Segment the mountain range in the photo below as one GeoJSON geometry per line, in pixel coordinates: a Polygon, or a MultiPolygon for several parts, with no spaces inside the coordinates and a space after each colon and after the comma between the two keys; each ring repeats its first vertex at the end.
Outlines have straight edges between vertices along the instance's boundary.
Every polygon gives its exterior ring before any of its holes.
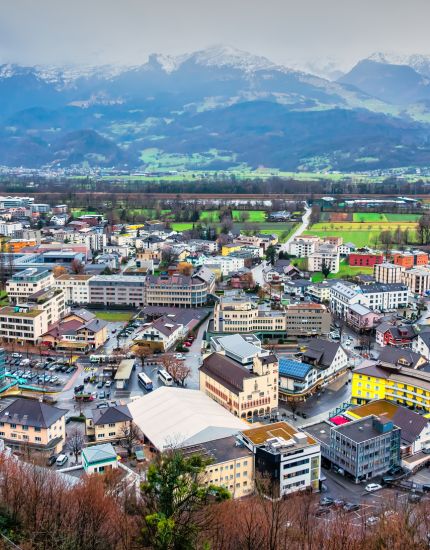
{"type": "Polygon", "coordinates": [[[430,57],[414,56],[405,60],[382,54],[376,54],[358,63],[346,74],[337,73],[331,63],[327,65],[338,80],[330,80],[310,73],[276,64],[267,59],[224,46],[215,47],[181,56],[151,55],[143,65],[128,67],[24,67],[11,64],[0,65],[0,165],[35,167],[101,166],[151,171],[193,169],[219,169],[263,166],[285,170],[317,170],[327,169],[352,171],[410,166],[430,166],[430,57]]]}

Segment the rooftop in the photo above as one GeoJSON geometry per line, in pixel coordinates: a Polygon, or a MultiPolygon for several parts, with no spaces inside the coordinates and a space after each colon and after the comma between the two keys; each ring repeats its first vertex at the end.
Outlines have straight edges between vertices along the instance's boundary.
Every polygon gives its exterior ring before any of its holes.
{"type": "Polygon", "coordinates": [[[0,412],[0,421],[22,425],[43,428],[47,428],[64,416],[67,411],[41,402],[37,400],[31,399],[18,398],[0,412]]]}
{"type": "Polygon", "coordinates": [[[157,449],[162,450],[175,446],[184,447],[224,438],[236,434],[244,429],[248,424],[236,417],[201,391],[196,390],[168,387],[161,387],[129,404],[128,407],[134,421],[141,430],[157,449]]]}
{"type": "MultiPolygon", "coordinates": [[[[279,422],[271,424],[265,425],[243,431],[244,436],[255,445],[263,445],[268,439],[279,438],[286,440],[292,439],[296,434],[301,432],[286,422],[279,422]]],[[[315,444],[316,442],[314,438],[308,436],[307,440],[308,444],[315,444]]]]}
{"type": "Polygon", "coordinates": [[[234,393],[237,394],[244,390],[244,380],[256,377],[249,370],[224,355],[217,353],[213,353],[205,358],[199,370],[212,378],[234,393]]]}
{"type": "Polygon", "coordinates": [[[227,437],[205,442],[195,445],[188,446],[183,448],[183,452],[188,455],[197,453],[211,459],[212,463],[216,464],[242,458],[253,457],[253,453],[246,447],[242,444],[238,444],[238,439],[234,436],[229,436],[227,437]]]}

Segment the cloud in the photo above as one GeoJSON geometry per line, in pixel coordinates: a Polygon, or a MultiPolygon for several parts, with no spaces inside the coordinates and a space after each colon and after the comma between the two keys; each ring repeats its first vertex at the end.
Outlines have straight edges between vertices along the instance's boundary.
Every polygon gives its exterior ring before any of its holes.
{"type": "Polygon", "coordinates": [[[0,61],[30,64],[141,64],[151,52],[178,54],[204,48],[213,43],[224,43],[268,57],[279,63],[294,59],[312,59],[316,57],[337,57],[352,62],[377,50],[393,50],[406,53],[421,52],[429,48],[423,39],[427,34],[427,23],[430,19],[430,2],[425,0],[334,0],[69,0],[0,0],[0,61]]]}

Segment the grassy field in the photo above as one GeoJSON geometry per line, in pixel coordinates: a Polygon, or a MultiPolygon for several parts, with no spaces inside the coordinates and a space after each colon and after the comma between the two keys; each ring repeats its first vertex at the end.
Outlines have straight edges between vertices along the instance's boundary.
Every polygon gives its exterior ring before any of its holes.
{"type": "Polygon", "coordinates": [[[193,223],[191,222],[173,222],[175,223],[171,223],[172,230],[180,232],[180,231],[184,231],[189,230],[193,228],[193,223]]]}
{"type": "MultiPolygon", "coordinates": [[[[359,267],[355,267],[349,266],[347,260],[343,260],[340,264],[339,268],[339,272],[335,274],[331,272],[328,276],[329,279],[338,278],[343,278],[347,276],[354,276],[362,274],[371,275],[373,274],[373,267],[365,267],[361,266],[359,267]]],[[[312,282],[320,282],[324,280],[324,275],[320,272],[312,274],[312,282]]]]}
{"type": "MultiPolygon", "coordinates": [[[[89,211],[76,209],[72,209],[72,211],[73,217],[77,218],[82,216],[89,215],[99,215],[99,213],[94,211],[89,211]]],[[[100,215],[102,215],[101,213],[100,215]]]]}
{"type": "MultiPolygon", "coordinates": [[[[246,220],[247,222],[260,223],[264,223],[266,219],[266,213],[265,211],[257,210],[252,210],[248,211],[245,211],[248,215],[248,219],[246,220]]],[[[241,214],[245,212],[240,210],[234,210],[232,211],[233,219],[239,221],[241,218],[241,214]]]]}
{"type": "Polygon", "coordinates": [[[125,311],[96,311],[95,314],[97,318],[107,321],[114,322],[127,322],[133,317],[134,313],[125,311]]]}
{"type": "Polygon", "coordinates": [[[365,223],[355,222],[325,222],[313,225],[305,234],[312,235],[316,235],[321,237],[330,236],[335,236],[342,237],[344,243],[351,242],[360,247],[367,245],[374,246],[378,243],[381,232],[386,230],[395,231],[399,226],[402,230],[409,229],[409,239],[412,240],[416,238],[416,222],[382,222],[369,222],[365,223]]]}
{"type": "Polygon", "coordinates": [[[373,223],[383,222],[387,223],[401,223],[416,222],[420,219],[420,214],[413,214],[391,213],[362,213],[353,213],[353,222],[357,222],[366,223],[368,222],[373,223]]]}

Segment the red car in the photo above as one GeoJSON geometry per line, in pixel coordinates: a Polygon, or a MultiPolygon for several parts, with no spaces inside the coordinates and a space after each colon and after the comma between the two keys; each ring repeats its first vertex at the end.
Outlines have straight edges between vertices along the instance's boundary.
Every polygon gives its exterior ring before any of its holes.
{"type": "Polygon", "coordinates": [[[183,345],[186,347],[191,347],[192,343],[191,345],[191,342],[187,341],[186,343],[185,341],[183,345]]]}

